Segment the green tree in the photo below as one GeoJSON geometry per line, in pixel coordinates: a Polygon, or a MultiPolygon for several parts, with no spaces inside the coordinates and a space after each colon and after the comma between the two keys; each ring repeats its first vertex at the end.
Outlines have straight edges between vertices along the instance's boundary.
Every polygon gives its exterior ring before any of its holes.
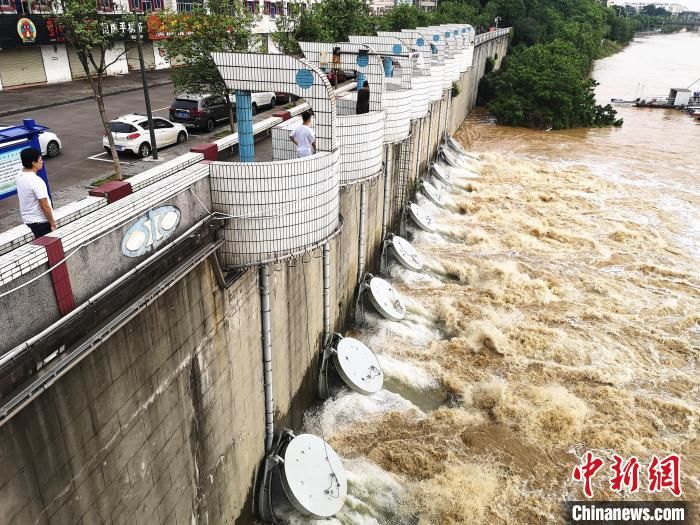
{"type": "Polygon", "coordinates": [[[544,44],[538,44],[523,50],[507,58],[505,67],[499,72],[494,72],[491,81],[496,97],[486,106],[500,123],[521,126],[558,129],[621,124],[621,120],[616,122],[614,109],[596,106],[594,94],[595,82],[586,75],[590,63],[571,43],[559,40],[544,44]]]}
{"type": "Polygon", "coordinates": [[[349,35],[365,35],[374,34],[376,27],[376,19],[371,16],[368,3],[364,0],[323,0],[312,4],[310,8],[300,4],[289,4],[290,9],[287,15],[279,17],[276,21],[276,31],[273,35],[273,40],[282,53],[296,55],[300,54],[298,41],[321,42],[342,42],[347,41],[349,35]]]}
{"type": "Polygon", "coordinates": [[[426,26],[432,23],[430,17],[430,13],[419,9],[415,6],[411,4],[400,4],[382,16],[378,17],[377,25],[379,30],[384,31],[400,31],[403,29],[426,26]]]}
{"type": "Polygon", "coordinates": [[[459,0],[444,0],[438,4],[436,9],[428,13],[429,25],[436,25],[454,23],[463,23],[475,19],[476,15],[476,9],[472,4],[459,0]]]}
{"type": "MultiPolygon", "coordinates": [[[[254,43],[251,29],[254,19],[240,0],[207,0],[206,8],[196,7],[192,12],[168,12],[158,15],[156,23],[161,25],[158,29],[169,35],[162,43],[169,57],[175,57],[183,63],[183,67],[173,68],[172,77],[176,92],[205,93],[221,96],[230,102],[230,93],[219,73],[211,56],[212,52],[231,52],[248,50],[254,43]]],[[[231,131],[235,130],[235,114],[232,108],[229,117],[231,131]]]]}
{"type": "Polygon", "coordinates": [[[114,49],[115,43],[130,37],[119,32],[112,32],[107,16],[97,11],[97,3],[93,0],[62,0],[60,4],[60,12],[56,14],[67,44],[75,49],[82,67],[86,74],[97,105],[100,118],[106,136],[108,140],[111,155],[114,166],[114,175],[117,180],[122,180],[122,172],[119,158],[115,146],[104,104],[103,85],[108,68],[121,58],[124,53],[111,54],[111,58],[107,59],[107,52],[114,49]]]}
{"type": "Polygon", "coordinates": [[[516,21],[524,17],[526,10],[524,0],[495,0],[494,2],[490,2],[490,4],[495,4],[495,16],[500,17],[499,26],[502,27],[513,27],[516,21]]]}
{"type": "Polygon", "coordinates": [[[643,15],[644,14],[655,17],[660,17],[669,16],[671,13],[662,7],[658,7],[654,4],[650,4],[643,7],[640,11],[643,15]]]}

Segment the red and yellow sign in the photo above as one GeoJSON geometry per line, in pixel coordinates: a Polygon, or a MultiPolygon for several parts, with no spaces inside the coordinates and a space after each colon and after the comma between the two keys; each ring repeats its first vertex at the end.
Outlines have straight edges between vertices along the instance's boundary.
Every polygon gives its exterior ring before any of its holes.
{"type": "Polygon", "coordinates": [[[35,41],[37,34],[36,26],[34,24],[30,19],[26,18],[20,18],[17,23],[17,31],[23,43],[32,43],[35,41]]]}

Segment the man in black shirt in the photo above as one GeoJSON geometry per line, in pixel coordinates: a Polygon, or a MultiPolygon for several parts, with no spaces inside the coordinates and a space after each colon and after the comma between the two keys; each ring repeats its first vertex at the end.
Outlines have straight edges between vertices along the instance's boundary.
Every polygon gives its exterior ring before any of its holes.
{"type": "Polygon", "coordinates": [[[363,86],[357,93],[356,114],[363,114],[369,112],[369,104],[370,96],[369,83],[365,80],[363,86]]]}

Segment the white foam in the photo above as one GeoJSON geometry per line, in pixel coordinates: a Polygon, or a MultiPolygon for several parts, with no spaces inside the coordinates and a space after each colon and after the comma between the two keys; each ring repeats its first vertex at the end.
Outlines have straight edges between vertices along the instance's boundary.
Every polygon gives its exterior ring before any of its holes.
{"type": "Polygon", "coordinates": [[[348,482],[348,492],[343,509],[333,518],[319,520],[301,515],[295,511],[291,510],[281,513],[277,518],[283,518],[288,525],[377,525],[392,522],[400,512],[400,502],[405,491],[404,486],[389,473],[370,461],[362,459],[351,460],[343,458],[343,463],[348,482]]]}
{"type": "Polygon", "coordinates": [[[392,262],[389,267],[389,272],[392,278],[398,280],[407,287],[428,288],[439,288],[444,286],[444,283],[434,276],[424,272],[418,272],[410,270],[397,263],[392,262]]]}
{"type": "Polygon", "coordinates": [[[440,387],[438,380],[430,373],[422,367],[418,366],[403,358],[398,359],[386,354],[379,354],[377,356],[385,376],[418,390],[434,390],[440,387]]]}
{"type": "Polygon", "coordinates": [[[304,426],[306,431],[320,436],[328,436],[340,431],[344,428],[357,422],[366,421],[379,414],[395,411],[419,410],[414,404],[397,394],[384,389],[370,396],[366,396],[349,390],[342,390],[336,395],[326,400],[320,408],[308,412],[304,419],[304,426]]]}

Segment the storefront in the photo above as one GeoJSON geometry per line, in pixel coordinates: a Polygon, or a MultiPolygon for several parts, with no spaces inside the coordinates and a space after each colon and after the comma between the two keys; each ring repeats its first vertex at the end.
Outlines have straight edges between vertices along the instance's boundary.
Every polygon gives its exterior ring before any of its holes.
{"type": "MultiPolygon", "coordinates": [[[[34,84],[62,82],[83,78],[87,76],[76,50],[66,46],[64,38],[58,29],[56,17],[31,14],[0,14],[0,89],[34,84]]],[[[134,22],[125,22],[118,16],[110,17],[103,24],[106,31],[124,35],[124,41],[117,41],[106,53],[106,62],[111,64],[106,71],[106,75],[120,75],[139,68],[138,54],[133,39],[137,33],[134,22]]],[[[150,41],[146,29],[142,27],[144,61],[146,69],[169,67],[169,63],[162,50],[150,41]]],[[[99,58],[99,53],[95,52],[94,56],[99,58]]]]}
{"type": "Polygon", "coordinates": [[[28,84],[44,83],[48,81],[44,63],[41,45],[59,45],[62,40],[57,33],[54,18],[26,15],[18,15],[2,14],[0,18],[0,69],[0,80],[4,88],[28,84]]]}

